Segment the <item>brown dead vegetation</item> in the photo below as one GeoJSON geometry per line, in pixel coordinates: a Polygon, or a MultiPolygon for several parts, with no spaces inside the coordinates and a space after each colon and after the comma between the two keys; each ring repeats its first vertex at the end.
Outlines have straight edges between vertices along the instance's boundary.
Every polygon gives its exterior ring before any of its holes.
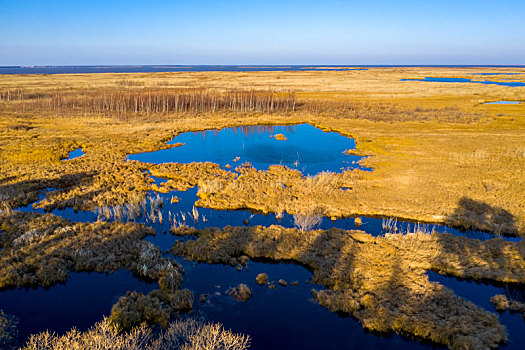
{"type": "Polygon", "coordinates": [[[158,247],[141,239],[148,235],[155,234],[154,230],[135,223],[72,223],[55,215],[13,212],[9,215],[2,214],[0,265],[0,288],[40,286],[49,287],[57,283],[66,281],[70,271],[84,271],[113,272],[124,268],[145,279],[158,281],[160,289],[150,292],[147,296],[134,292],[130,292],[116,303],[112,310],[111,320],[128,330],[144,322],[157,323],[165,327],[175,312],[192,310],[193,304],[193,294],[187,290],[179,290],[182,280],[183,271],[180,265],[168,258],[163,257],[158,247]]]}

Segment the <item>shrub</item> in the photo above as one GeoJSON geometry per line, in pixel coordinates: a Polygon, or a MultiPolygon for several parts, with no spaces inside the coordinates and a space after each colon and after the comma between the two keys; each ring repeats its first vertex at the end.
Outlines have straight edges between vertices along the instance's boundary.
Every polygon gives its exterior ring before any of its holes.
{"type": "Polygon", "coordinates": [[[48,332],[32,335],[22,350],[49,350],[62,349],[83,350],[94,349],[117,350],[166,350],[170,349],[193,350],[220,350],[224,349],[237,350],[248,349],[250,342],[249,336],[234,333],[224,329],[221,324],[204,323],[191,319],[180,320],[169,324],[167,329],[154,336],[144,323],[128,332],[122,332],[120,328],[106,318],[85,332],[80,332],[74,328],[63,336],[48,332]]]}

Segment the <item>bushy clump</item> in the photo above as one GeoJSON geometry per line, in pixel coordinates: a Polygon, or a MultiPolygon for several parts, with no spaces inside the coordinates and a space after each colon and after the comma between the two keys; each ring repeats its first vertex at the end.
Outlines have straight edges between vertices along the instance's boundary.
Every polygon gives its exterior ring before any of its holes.
{"type": "Polygon", "coordinates": [[[293,215],[294,221],[294,225],[300,230],[298,231],[304,232],[309,231],[320,225],[322,221],[322,217],[312,212],[307,212],[309,213],[301,213],[295,214],[293,215]]]}
{"type": "Polygon", "coordinates": [[[18,320],[14,316],[5,314],[1,309],[0,312],[0,349],[12,349],[16,343],[18,335],[17,324],[18,326],[18,320]]]}
{"type": "Polygon", "coordinates": [[[146,295],[136,292],[127,292],[125,296],[120,297],[117,303],[112,307],[110,321],[120,326],[125,330],[129,330],[145,322],[151,325],[157,324],[165,328],[173,314],[178,311],[190,311],[193,307],[193,293],[186,289],[169,292],[161,290],[155,290],[146,295]]]}
{"type": "Polygon", "coordinates": [[[259,285],[263,285],[268,284],[269,280],[268,279],[268,275],[265,273],[261,273],[256,276],[256,281],[259,285]]]}
{"type": "Polygon", "coordinates": [[[236,300],[244,302],[248,301],[251,296],[252,292],[250,288],[245,284],[239,284],[237,287],[228,289],[227,293],[233,298],[236,300]]]}
{"type": "Polygon", "coordinates": [[[83,350],[94,349],[117,350],[221,350],[225,349],[234,350],[244,350],[249,348],[250,342],[249,336],[234,333],[224,329],[221,324],[213,323],[203,323],[190,318],[170,323],[166,329],[157,335],[153,335],[150,329],[143,324],[127,332],[122,332],[119,327],[106,318],[83,333],[73,329],[62,336],[48,332],[32,335],[22,350],[53,350],[62,349],[83,350]]]}
{"type": "Polygon", "coordinates": [[[515,300],[509,299],[504,295],[501,294],[491,297],[490,302],[494,304],[496,308],[496,310],[502,312],[508,310],[522,314],[523,317],[525,317],[525,303],[515,300]]]}
{"type": "Polygon", "coordinates": [[[508,310],[510,303],[506,296],[504,295],[496,295],[492,297],[491,296],[490,302],[494,304],[496,310],[502,312],[508,310]]]}

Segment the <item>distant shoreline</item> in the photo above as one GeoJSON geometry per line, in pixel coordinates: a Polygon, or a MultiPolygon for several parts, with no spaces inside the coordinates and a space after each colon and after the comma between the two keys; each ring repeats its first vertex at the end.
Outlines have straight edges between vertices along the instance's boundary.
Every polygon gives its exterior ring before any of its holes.
{"type": "Polygon", "coordinates": [[[143,65],[77,65],[79,66],[62,65],[52,66],[47,65],[43,66],[0,66],[0,75],[23,74],[77,74],[100,73],[139,73],[172,72],[218,72],[222,71],[239,72],[268,71],[278,72],[283,71],[320,71],[327,70],[331,71],[338,70],[342,71],[361,70],[366,70],[370,68],[525,68],[525,65],[252,65],[143,65]]]}

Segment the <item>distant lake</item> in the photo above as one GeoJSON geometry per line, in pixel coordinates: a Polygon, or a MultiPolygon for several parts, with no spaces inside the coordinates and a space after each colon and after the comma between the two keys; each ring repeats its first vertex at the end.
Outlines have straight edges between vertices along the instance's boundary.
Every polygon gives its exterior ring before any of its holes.
{"type": "Polygon", "coordinates": [[[400,81],[414,81],[431,82],[454,83],[474,83],[479,84],[494,85],[514,87],[518,87],[525,86],[525,82],[519,82],[511,81],[513,82],[505,81],[485,81],[487,80],[481,81],[473,80],[465,78],[452,78],[430,77],[426,77],[423,79],[400,79],[400,81]]]}
{"type": "Polygon", "coordinates": [[[8,67],[4,66],[0,66],[0,74],[73,74],[96,73],[136,73],[159,72],[213,72],[226,71],[239,72],[262,71],[270,71],[274,72],[285,71],[336,71],[359,70],[367,70],[367,68],[346,66],[339,66],[321,65],[317,66],[307,65],[259,65],[255,66],[237,65],[126,65],[122,66],[116,65],[110,65],[106,66],[12,66],[8,67]]]}
{"type": "MultiPolygon", "coordinates": [[[[450,65],[425,65],[421,66],[405,65],[94,65],[90,66],[0,66],[0,74],[72,74],[95,73],[136,73],[159,72],[203,72],[226,71],[238,72],[261,71],[270,71],[274,72],[285,71],[336,71],[359,70],[367,70],[368,68],[395,67],[434,67],[467,68],[483,67],[486,68],[524,68],[525,66],[494,66],[450,65]]],[[[477,73],[475,74],[492,75],[492,73],[477,73]]]]}

